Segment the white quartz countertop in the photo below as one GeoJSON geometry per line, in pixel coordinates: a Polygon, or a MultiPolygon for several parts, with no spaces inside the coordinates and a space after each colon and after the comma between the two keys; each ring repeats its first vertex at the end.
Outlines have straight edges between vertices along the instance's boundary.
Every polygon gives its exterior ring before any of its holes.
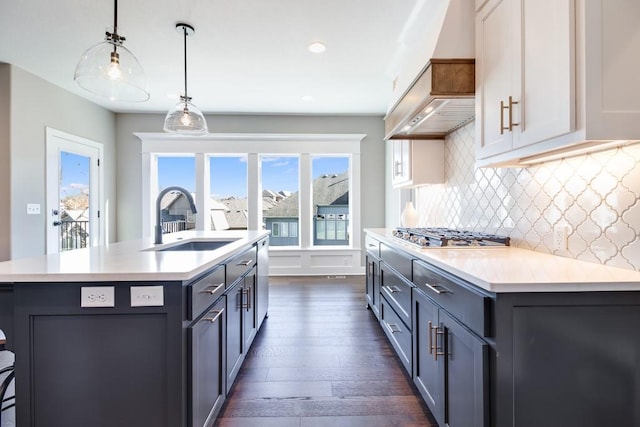
{"type": "Polygon", "coordinates": [[[512,247],[498,247],[420,248],[393,236],[392,229],[366,229],[365,232],[372,237],[453,274],[485,290],[497,293],[520,292],[583,292],[606,291],[640,291],[640,272],[572,259],[545,253],[512,247]]]}
{"type": "Polygon", "coordinates": [[[117,281],[126,281],[189,280],[226,259],[240,252],[249,245],[268,235],[268,231],[239,231],[186,231],[163,235],[163,244],[155,245],[152,238],[125,241],[107,245],[21,259],[0,262],[0,283],[14,282],[117,281]],[[155,251],[192,240],[233,240],[233,242],[218,249],[209,251],[155,251]]]}

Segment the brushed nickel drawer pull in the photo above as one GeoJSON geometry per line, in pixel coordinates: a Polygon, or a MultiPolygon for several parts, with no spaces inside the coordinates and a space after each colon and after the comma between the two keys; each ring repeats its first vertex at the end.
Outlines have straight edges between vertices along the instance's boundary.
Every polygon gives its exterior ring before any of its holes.
{"type": "Polygon", "coordinates": [[[444,328],[440,328],[439,326],[434,326],[430,320],[428,323],[428,330],[429,338],[428,340],[429,354],[433,354],[434,361],[438,361],[438,356],[442,356],[446,354],[438,347],[438,335],[444,335],[445,333],[444,328]],[[433,340],[432,337],[432,332],[435,332],[433,340]]]}
{"type": "Polygon", "coordinates": [[[208,288],[199,292],[203,293],[212,295],[216,293],[218,289],[222,286],[224,286],[224,283],[220,283],[220,284],[214,285],[210,285],[207,287],[208,288]]]}
{"type": "Polygon", "coordinates": [[[237,264],[237,266],[245,266],[245,267],[250,265],[253,261],[254,260],[244,260],[246,261],[242,261],[237,264]]]}
{"type": "Polygon", "coordinates": [[[394,334],[397,333],[402,332],[402,331],[398,326],[397,324],[390,324],[386,322],[385,321],[385,326],[386,326],[390,333],[394,334]]]}
{"type": "Polygon", "coordinates": [[[402,292],[402,290],[398,288],[398,287],[394,285],[395,286],[388,286],[389,291],[392,293],[398,293],[402,292]]]}
{"type": "Polygon", "coordinates": [[[251,288],[247,288],[242,290],[243,297],[246,296],[246,304],[243,303],[241,307],[247,309],[248,312],[251,308],[251,288]]]}
{"type": "Polygon", "coordinates": [[[223,314],[224,310],[225,309],[220,309],[222,310],[218,310],[210,312],[215,314],[214,317],[206,317],[201,320],[203,321],[207,321],[211,323],[215,323],[216,320],[223,314]]]}
{"type": "Polygon", "coordinates": [[[452,293],[450,290],[439,284],[436,284],[432,285],[428,283],[425,283],[425,286],[437,294],[441,294],[452,293]]]}
{"type": "Polygon", "coordinates": [[[437,341],[438,335],[442,335],[444,340],[445,331],[444,327],[440,328],[441,327],[435,327],[434,329],[435,333],[435,337],[434,356],[434,360],[436,361],[438,360],[438,356],[444,356],[445,352],[438,346],[437,341]]]}

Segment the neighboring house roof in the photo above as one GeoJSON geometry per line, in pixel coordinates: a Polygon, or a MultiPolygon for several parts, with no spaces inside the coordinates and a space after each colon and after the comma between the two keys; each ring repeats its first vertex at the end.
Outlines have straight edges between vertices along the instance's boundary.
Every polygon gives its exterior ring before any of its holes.
{"type": "Polygon", "coordinates": [[[77,210],[64,210],[62,213],[62,221],[89,221],[88,213],[88,209],[79,209],[77,210]]]}
{"type": "Polygon", "coordinates": [[[293,218],[299,216],[299,202],[298,204],[299,196],[297,192],[288,197],[275,205],[269,209],[263,209],[263,217],[268,218],[293,218]]]}
{"type": "Polygon", "coordinates": [[[263,190],[263,192],[262,196],[264,197],[268,197],[273,198],[282,197],[282,195],[271,190],[263,190]]]}
{"type": "MultiPolygon", "coordinates": [[[[317,178],[313,182],[313,199],[314,206],[325,205],[349,205],[349,178],[348,170],[339,174],[329,175],[323,175],[317,178]]],[[[263,209],[264,213],[263,216],[267,218],[290,218],[299,216],[299,195],[297,191],[270,209],[263,209]]]]}
{"type": "MultiPolygon", "coordinates": [[[[186,204],[186,199],[182,193],[175,191],[171,191],[163,196],[160,204],[162,210],[167,209],[172,209],[174,204],[180,199],[183,199],[186,204]]],[[[195,196],[195,193],[191,193],[192,196],[195,196]]]]}
{"type": "Polygon", "coordinates": [[[317,178],[313,182],[313,206],[324,205],[349,205],[349,181],[348,170],[339,174],[329,175],[323,175],[317,178]]]}

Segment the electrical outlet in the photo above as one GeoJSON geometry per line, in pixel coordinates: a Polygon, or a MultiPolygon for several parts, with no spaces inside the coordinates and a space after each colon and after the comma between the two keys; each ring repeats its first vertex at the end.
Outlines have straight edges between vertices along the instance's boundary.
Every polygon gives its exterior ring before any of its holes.
{"type": "Polygon", "coordinates": [[[103,287],[81,287],[81,307],[115,307],[115,294],[113,286],[107,286],[103,287]]]}
{"type": "Polygon", "coordinates": [[[154,306],[164,306],[164,299],[163,286],[131,286],[130,290],[131,298],[131,307],[154,306]]]}
{"type": "Polygon", "coordinates": [[[40,204],[27,204],[27,215],[39,215],[40,213],[40,204]]]}
{"type": "Polygon", "coordinates": [[[568,226],[565,224],[557,224],[554,228],[553,233],[554,231],[554,250],[566,251],[568,248],[568,226]]]}

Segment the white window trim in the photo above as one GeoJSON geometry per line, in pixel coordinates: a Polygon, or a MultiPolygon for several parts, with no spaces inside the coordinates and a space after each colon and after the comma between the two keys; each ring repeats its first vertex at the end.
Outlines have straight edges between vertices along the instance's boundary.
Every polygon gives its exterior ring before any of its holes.
{"type": "MultiPolygon", "coordinates": [[[[300,248],[285,247],[282,252],[293,253],[297,251],[315,251],[322,253],[335,248],[342,254],[354,252],[354,262],[343,260],[342,265],[351,264],[352,270],[344,271],[348,274],[360,271],[361,226],[360,145],[366,134],[211,134],[201,137],[180,136],[163,133],[134,133],[141,140],[142,168],[142,214],[143,236],[152,236],[155,223],[155,199],[157,195],[157,155],[174,155],[195,154],[196,164],[196,206],[205,208],[208,203],[208,180],[203,179],[208,167],[207,155],[212,154],[246,154],[248,159],[248,189],[250,229],[261,229],[262,215],[260,210],[261,176],[258,166],[260,155],[300,155],[300,188],[311,188],[311,157],[326,155],[346,155],[350,157],[351,178],[349,185],[351,212],[349,231],[351,240],[349,246],[313,247],[312,227],[300,230],[300,248]],[[355,266],[356,251],[358,260],[355,266]]],[[[310,192],[300,192],[301,196],[300,217],[312,222],[310,192]]],[[[203,230],[207,227],[204,215],[196,215],[196,229],[203,230]]],[[[317,269],[317,274],[327,274],[323,270],[336,274],[335,266],[317,269]]],[[[273,252],[280,248],[272,247],[273,252]]]]}

